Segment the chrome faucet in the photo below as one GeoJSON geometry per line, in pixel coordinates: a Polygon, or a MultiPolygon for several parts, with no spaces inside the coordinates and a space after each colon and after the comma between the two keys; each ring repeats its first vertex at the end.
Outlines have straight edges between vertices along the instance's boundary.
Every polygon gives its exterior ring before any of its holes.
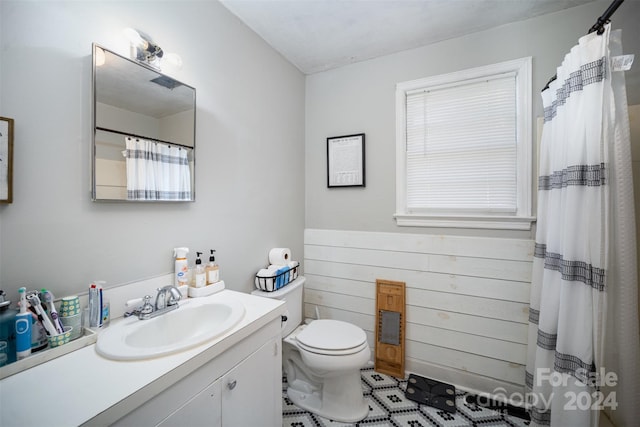
{"type": "Polygon", "coordinates": [[[155,308],[156,311],[165,310],[169,307],[173,307],[177,308],[178,302],[181,298],[181,294],[178,288],[174,286],[170,285],[157,289],[158,293],[156,297],[155,308]]]}
{"type": "Polygon", "coordinates": [[[178,288],[170,285],[158,289],[155,304],[155,306],[150,303],[151,297],[150,295],[146,295],[142,306],[136,309],[131,312],[125,313],[124,318],[135,314],[141,320],[145,320],[150,319],[174,310],[180,307],[178,303],[181,298],[181,294],[178,288]]]}

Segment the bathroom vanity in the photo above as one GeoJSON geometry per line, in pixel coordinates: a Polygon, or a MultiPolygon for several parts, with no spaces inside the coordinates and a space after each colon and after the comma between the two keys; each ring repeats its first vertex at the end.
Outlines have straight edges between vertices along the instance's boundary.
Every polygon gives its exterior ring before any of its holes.
{"type": "MultiPolygon", "coordinates": [[[[281,369],[281,316],[284,312],[284,304],[278,301],[270,300],[228,290],[209,297],[218,301],[233,301],[242,303],[246,314],[233,328],[221,336],[195,347],[176,353],[151,359],[123,361],[106,359],[96,352],[94,344],[2,380],[0,384],[0,426],[78,425],[93,426],[158,426],[191,425],[236,426],[253,425],[282,426],[281,369]],[[35,407],[28,402],[38,402],[35,407]]],[[[117,319],[121,322],[129,319],[117,319]]]]}
{"type": "Polygon", "coordinates": [[[113,424],[115,426],[200,426],[205,425],[213,427],[230,426],[282,426],[281,395],[281,368],[280,330],[279,320],[272,322],[240,343],[234,346],[159,394],[113,424]]]}

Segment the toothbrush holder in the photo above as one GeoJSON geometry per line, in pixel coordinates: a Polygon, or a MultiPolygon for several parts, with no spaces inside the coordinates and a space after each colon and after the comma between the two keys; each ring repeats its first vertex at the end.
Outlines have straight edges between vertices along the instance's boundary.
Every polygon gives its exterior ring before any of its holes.
{"type": "Polygon", "coordinates": [[[74,327],[68,326],[64,326],[64,333],[52,336],[48,336],[49,347],[51,348],[58,347],[67,343],[70,341],[71,335],[74,327]]]}

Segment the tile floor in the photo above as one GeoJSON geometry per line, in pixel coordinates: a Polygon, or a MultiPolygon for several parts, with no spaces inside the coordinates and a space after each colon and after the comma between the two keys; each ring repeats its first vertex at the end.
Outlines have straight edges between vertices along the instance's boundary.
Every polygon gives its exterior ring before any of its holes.
{"type": "Polygon", "coordinates": [[[356,424],[347,424],[333,421],[323,418],[300,409],[293,405],[286,395],[286,378],[283,378],[283,426],[290,427],[318,427],[363,426],[419,427],[433,426],[446,427],[491,426],[525,427],[530,423],[524,419],[494,411],[464,401],[466,393],[458,391],[456,395],[457,413],[451,413],[417,403],[405,398],[406,380],[400,380],[374,371],[372,367],[368,367],[361,370],[362,384],[365,398],[369,403],[370,411],[368,417],[356,424]]]}

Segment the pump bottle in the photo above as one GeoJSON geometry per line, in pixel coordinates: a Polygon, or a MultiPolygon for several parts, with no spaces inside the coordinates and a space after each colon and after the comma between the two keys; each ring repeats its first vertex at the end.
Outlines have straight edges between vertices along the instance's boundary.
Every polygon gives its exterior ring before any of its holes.
{"type": "Polygon", "coordinates": [[[209,258],[209,262],[205,268],[206,272],[206,281],[208,285],[218,282],[220,280],[219,275],[219,265],[215,262],[215,258],[213,254],[216,251],[212,249],[210,251],[211,254],[209,258]]]}
{"type": "Polygon", "coordinates": [[[206,276],[205,269],[202,265],[202,261],[200,257],[202,254],[202,252],[197,252],[197,258],[195,262],[195,276],[194,280],[196,288],[200,288],[206,286],[206,276]]]}
{"type": "Polygon", "coordinates": [[[188,285],[189,281],[189,270],[188,265],[187,256],[189,249],[185,247],[180,247],[178,248],[174,248],[175,266],[175,286],[179,287],[180,286],[188,285]]]}

